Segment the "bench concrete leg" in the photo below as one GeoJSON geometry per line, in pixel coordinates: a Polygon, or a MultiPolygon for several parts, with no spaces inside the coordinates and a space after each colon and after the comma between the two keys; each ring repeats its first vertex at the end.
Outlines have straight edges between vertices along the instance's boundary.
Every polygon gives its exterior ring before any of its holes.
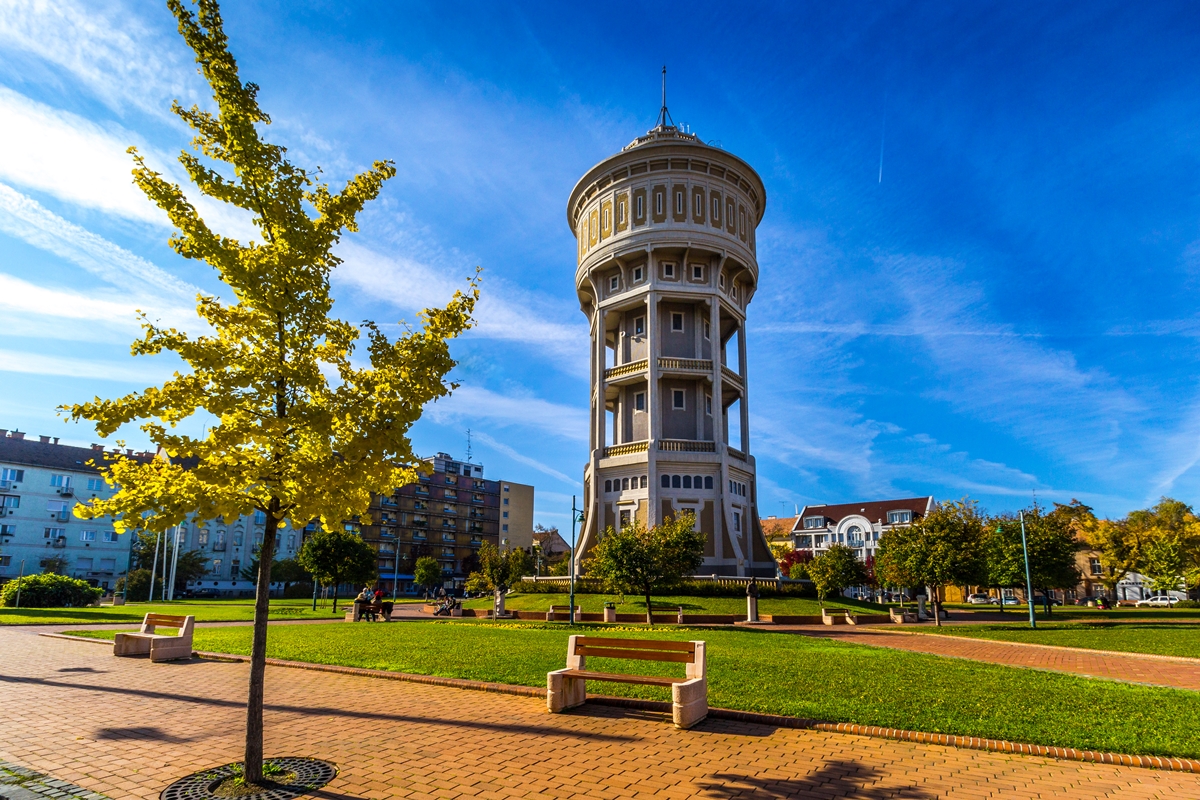
{"type": "Polygon", "coordinates": [[[145,655],[151,652],[151,640],[135,634],[117,633],[114,640],[114,656],[126,656],[145,655]]]}
{"type": "Polygon", "coordinates": [[[582,705],[586,700],[586,683],[583,679],[568,677],[559,672],[549,672],[547,678],[547,708],[552,713],[556,713],[582,705]]]}
{"type": "Polygon", "coordinates": [[[155,640],[151,643],[150,652],[150,659],[153,663],[173,660],[190,659],[192,655],[192,646],[191,637],[185,638],[162,640],[155,640]]]}
{"type": "Polygon", "coordinates": [[[682,729],[690,728],[706,718],[708,712],[706,679],[699,678],[680,683],[674,684],[672,688],[672,713],[675,726],[682,729]]]}

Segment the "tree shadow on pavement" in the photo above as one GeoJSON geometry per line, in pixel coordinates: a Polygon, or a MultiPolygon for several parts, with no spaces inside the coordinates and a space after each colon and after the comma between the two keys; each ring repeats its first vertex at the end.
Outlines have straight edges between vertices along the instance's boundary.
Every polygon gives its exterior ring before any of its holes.
{"type": "MultiPolygon", "coordinates": [[[[540,725],[495,723],[464,719],[447,719],[323,706],[299,706],[268,703],[263,707],[268,711],[308,716],[347,717],[365,720],[478,729],[501,733],[515,733],[552,738],[581,738],[597,741],[632,742],[635,737],[576,731],[565,728],[540,725]]],[[[63,689],[124,695],[203,706],[243,709],[247,706],[244,701],[227,700],[167,692],[90,684],[77,684],[57,680],[42,678],[0,675],[0,683],[35,685],[63,689]]]]}
{"type": "Polygon", "coordinates": [[[157,727],[149,726],[142,726],[138,727],[106,727],[97,729],[92,736],[97,740],[130,740],[159,741],[174,744],[192,743],[198,739],[179,737],[169,733],[157,727]]]}
{"type": "Polygon", "coordinates": [[[696,785],[703,797],[735,800],[778,800],[782,798],[854,798],[858,800],[919,800],[936,797],[916,786],[879,785],[885,774],[878,768],[846,760],[828,761],[803,777],[776,779],[728,773],[715,773],[710,779],[697,781],[696,785]]]}

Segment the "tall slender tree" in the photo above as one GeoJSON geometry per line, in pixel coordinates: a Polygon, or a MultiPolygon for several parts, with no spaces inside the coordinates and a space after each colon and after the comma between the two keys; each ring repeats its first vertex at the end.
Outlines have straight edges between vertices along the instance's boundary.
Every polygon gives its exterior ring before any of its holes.
{"type": "Polygon", "coordinates": [[[76,506],[76,514],[88,518],[111,514],[119,531],[136,525],[162,532],[194,513],[201,519],[233,518],[259,510],[266,516],[258,571],[247,707],[244,776],[250,784],[262,781],[263,749],[262,709],[271,568],[280,527],[302,528],[314,519],[327,529],[366,512],[372,492],[389,492],[417,478],[408,431],[428,402],[448,394],[453,387],[444,378],[454,365],[447,342],[469,327],[478,289],[473,281],[443,308],[422,312],[420,325],[391,340],[369,321],[357,327],[331,316],[330,273],[340,262],[333,250],[344,231],[356,231],[356,216],[396,171],[392,163],[383,160],[334,191],[314,173],[290,163],[285,149],[262,138],[270,119],[257,102],[258,86],[242,81],[227,42],[217,0],[166,0],[212,94],[214,109],[171,107],[194,132],[193,152],[183,152],[178,159],[198,192],[244,210],[252,217],[259,239],[243,242],[212,230],[180,187],[164,178],[133,148],[134,182],[167,214],[176,230],[169,242],[178,255],[210,264],[232,297],[199,296],[197,311],[206,331],[198,337],[142,319],[144,336],[132,345],[133,355],[177,354],[184,367],[166,383],[113,400],[97,400],[66,408],[72,418],[92,420],[103,437],[134,421],[167,456],[144,463],[116,456],[103,466],[110,483],[121,488],[111,497],[76,506]],[[201,412],[216,420],[202,439],[175,433],[175,425],[201,412]],[[360,331],[367,339],[365,359],[353,360],[360,331]]]}

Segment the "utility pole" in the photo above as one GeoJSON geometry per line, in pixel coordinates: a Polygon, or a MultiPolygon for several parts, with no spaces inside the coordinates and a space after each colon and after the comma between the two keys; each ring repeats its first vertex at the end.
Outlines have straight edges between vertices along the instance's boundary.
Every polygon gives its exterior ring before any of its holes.
{"type": "Polygon", "coordinates": [[[19,576],[17,586],[17,590],[15,602],[15,608],[20,609],[20,596],[23,579],[23,575],[25,563],[25,559],[22,559],[21,563],[19,576]]]}
{"type": "Polygon", "coordinates": [[[579,511],[576,507],[576,496],[572,495],[572,533],[570,557],[569,602],[569,623],[572,627],[575,623],[575,580],[576,576],[575,572],[576,568],[576,526],[580,517],[579,511]]]}
{"type": "MultiPolygon", "coordinates": [[[[1027,546],[1025,524],[1023,511],[1020,511],[1020,519],[1026,581],[1026,590],[1030,627],[1036,630],[1036,622],[1031,585],[1031,577],[1027,546]]],[[[1003,602],[1003,596],[1000,601],[1003,602]]]]}
{"type": "MultiPolygon", "coordinates": [[[[181,527],[177,525],[175,528],[172,540],[172,556],[169,585],[166,588],[167,599],[173,601],[174,597],[174,589],[177,569],[178,553],[180,543],[181,527]]],[[[165,571],[165,562],[164,564],[164,573],[165,571]]]]}

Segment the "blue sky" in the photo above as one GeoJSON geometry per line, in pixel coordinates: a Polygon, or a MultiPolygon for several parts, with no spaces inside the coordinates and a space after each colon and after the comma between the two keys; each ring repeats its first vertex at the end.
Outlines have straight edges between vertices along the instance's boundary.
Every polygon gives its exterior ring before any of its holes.
{"type": "MultiPolygon", "coordinates": [[[[1200,393],[1196,345],[1200,330],[1200,12],[1193,3],[1104,3],[919,3],[633,4],[605,8],[584,4],[226,2],[226,27],[245,79],[259,83],[272,137],[337,184],[380,157],[396,160],[398,175],[340,248],[336,314],[392,324],[448,297],[480,264],[486,269],[479,327],[455,346],[462,389],[431,407],[413,434],[419,452],[464,455],[468,426],[488,474],[537,486],[537,521],[564,525],[586,459],[587,329],[572,292],[575,246],[565,221],[565,199],[579,175],[650,127],[659,107],[659,68],[667,63],[672,117],[754,165],[768,186],[767,213],[758,235],[761,283],[748,319],[751,445],[759,466],[760,514],[778,514],[798,504],[916,495],[977,498],[993,512],[1076,497],[1115,517],[1170,494],[1192,503],[1200,486],[1200,393]]],[[[61,422],[56,405],[141,388],[170,373],[170,362],[129,357],[136,308],[192,329],[195,290],[218,290],[208,266],[180,259],[166,247],[167,221],[130,183],[126,147],[134,143],[163,171],[179,174],[173,158],[190,137],[168,110],[171,99],[205,102],[204,88],[163,4],[10,0],[0,20],[0,425],[80,443],[98,441],[90,429],[61,422]]],[[[201,205],[211,222],[238,236],[247,220],[226,209],[201,205]]]]}

